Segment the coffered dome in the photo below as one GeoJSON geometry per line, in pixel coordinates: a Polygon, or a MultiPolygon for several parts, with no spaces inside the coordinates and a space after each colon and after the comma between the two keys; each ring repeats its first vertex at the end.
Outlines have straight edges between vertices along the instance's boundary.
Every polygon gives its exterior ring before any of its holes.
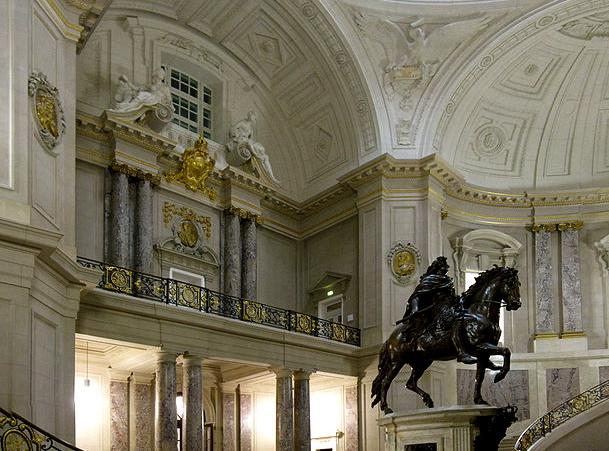
{"type": "Polygon", "coordinates": [[[438,97],[427,130],[426,149],[438,152],[473,184],[505,190],[538,190],[584,188],[607,186],[609,178],[609,1],[599,2],[559,3],[555,6],[535,11],[508,29],[498,33],[467,63],[456,69],[438,97]]]}

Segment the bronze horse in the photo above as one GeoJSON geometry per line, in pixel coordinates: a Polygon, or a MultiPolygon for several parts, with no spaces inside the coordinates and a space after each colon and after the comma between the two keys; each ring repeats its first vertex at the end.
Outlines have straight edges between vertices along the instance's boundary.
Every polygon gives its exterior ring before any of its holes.
{"type": "Polygon", "coordinates": [[[393,413],[387,404],[386,395],[391,383],[405,363],[412,367],[412,371],[406,387],[419,395],[427,407],[433,407],[433,401],[430,395],[417,386],[417,382],[434,360],[454,360],[458,355],[454,342],[454,334],[461,334],[461,341],[469,353],[477,359],[474,403],[479,404],[486,404],[481,395],[481,387],[486,369],[498,370],[494,382],[502,380],[510,369],[510,349],[497,345],[502,332],[499,326],[500,307],[505,306],[507,310],[517,310],[521,305],[518,275],[516,269],[496,266],[478,275],[473,285],[461,295],[462,308],[455,304],[454,299],[442,298],[437,299],[433,308],[433,318],[428,321],[412,320],[400,324],[386,341],[379,352],[378,374],[372,385],[373,408],[378,402],[385,414],[393,413]],[[503,366],[498,366],[490,361],[491,355],[503,355],[503,366]]]}

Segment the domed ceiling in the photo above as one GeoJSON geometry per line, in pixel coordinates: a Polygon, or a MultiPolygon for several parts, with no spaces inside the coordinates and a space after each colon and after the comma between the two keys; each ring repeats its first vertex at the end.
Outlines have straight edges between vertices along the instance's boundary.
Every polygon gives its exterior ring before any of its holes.
{"type": "Polygon", "coordinates": [[[391,144],[389,152],[399,157],[418,158],[436,152],[461,173],[469,183],[497,190],[522,191],[597,187],[609,184],[609,1],[566,0],[562,1],[486,1],[452,2],[437,0],[399,0],[375,1],[345,0],[340,4],[344,16],[361,43],[360,61],[364,70],[373,75],[383,97],[391,144]]]}
{"type": "MultiPolygon", "coordinates": [[[[480,53],[475,65],[467,68],[440,102],[442,109],[431,135],[433,148],[463,173],[467,180],[478,185],[508,189],[562,189],[607,186],[609,177],[609,11],[595,11],[575,18],[567,16],[573,9],[557,7],[547,11],[541,11],[502,35],[480,53]]],[[[582,13],[592,2],[581,2],[578,13],[582,13]]]]}

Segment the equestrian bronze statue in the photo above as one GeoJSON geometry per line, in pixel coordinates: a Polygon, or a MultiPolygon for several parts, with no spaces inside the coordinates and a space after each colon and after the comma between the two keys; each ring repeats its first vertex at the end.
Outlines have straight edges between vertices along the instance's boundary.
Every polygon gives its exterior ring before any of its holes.
{"type": "Polygon", "coordinates": [[[452,280],[447,274],[449,268],[445,257],[438,257],[421,277],[420,282],[409,299],[404,318],[397,322],[397,327],[383,345],[379,353],[378,374],[372,385],[373,408],[378,402],[385,414],[393,413],[387,404],[386,395],[391,383],[405,363],[411,367],[412,371],[406,387],[419,395],[427,407],[433,407],[433,401],[430,395],[417,386],[418,381],[434,360],[457,360],[464,363],[477,365],[474,398],[475,404],[486,404],[481,395],[481,388],[486,368],[497,371],[493,382],[498,382],[506,376],[510,368],[510,350],[497,345],[502,332],[499,326],[500,309],[503,305],[508,310],[516,310],[521,306],[518,275],[516,269],[495,266],[479,275],[473,285],[458,297],[455,293],[452,280]],[[503,355],[503,365],[499,366],[489,361],[492,355],[503,355]]]}

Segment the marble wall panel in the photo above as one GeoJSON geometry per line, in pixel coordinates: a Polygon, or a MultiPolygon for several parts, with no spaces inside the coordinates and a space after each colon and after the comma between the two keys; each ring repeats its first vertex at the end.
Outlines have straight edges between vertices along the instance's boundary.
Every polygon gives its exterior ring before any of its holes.
{"type": "Polygon", "coordinates": [[[110,388],[111,413],[110,417],[111,425],[110,424],[111,448],[112,451],[129,451],[129,421],[128,414],[129,410],[128,387],[127,382],[111,381],[110,388]]]}
{"type": "Polygon", "coordinates": [[[546,369],[546,379],[547,403],[548,411],[580,393],[579,376],[578,368],[546,369]]]}
{"type": "Polygon", "coordinates": [[[604,382],[609,381],[609,366],[602,366],[600,367],[599,368],[599,383],[603,383],[604,382]]]}
{"type": "Polygon", "coordinates": [[[297,243],[298,242],[258,226],[257,231],[257,294],[259,302],[297,310],[297,243]],[[274,283],[267,283],[270,279],[274,283]]]}
{"type": "Polygon", "coordinates": [[[235,451],[235,397],[234,393],[223,393],[223,451],[235,451]]]}
{"type": "Polygon", "coordinates": [[[551,237],[550,233],[542,231],[535,234],[535,283],[536,305],[536,333],[548,333],[554,331],[553,292],[553,281],[552,258],[551,237]]]}
{"type": "Polygon", "coordinates": [[[154,449],[154,411],[153,386],[146,384],[135,384],[135,411],[136,433],[136,449],[141,450],[154,449]]]}
{"type": "MultiPolygon", "coordinates": [[[[509,405],[513,405],[518,408],[517,417],[519,422],[530,418],[529,388],[528,379],[529,375],[527,370],[511,370],[503,380],[495,384],[493,381],[493,373],[487,371],[482,387],[482,394],[484,399],[491,405],[502,407],[509,405]]],[[[457,401],[459,405],[473,405],[473,403],[476,370],[457,369],[457,401]]]]}
{"type": "Polygon", "coordinates": [[[241,430],[241,451],[252,451],[252,425],[251,416],[253,415],[252,402],[252,394],[240,394],[240,410],[241,414],[240,418],[241,430]]]}
{"type": "Polygon", "coordinates": [[[567,230],[561,232],[562,280],[563,327],[563,331],[582,331],[582,308],[581,304],[582,300],[580,276],[579,232],[576,230],[567,230]]]}
{"type": "Polygon", "coordinates": [[[345,388],[345,451],[358,451],[358,438],[359,440],[358,431],[358,401],[357,397],[358,393],[357,386],[353,386],[345,388]]]}

